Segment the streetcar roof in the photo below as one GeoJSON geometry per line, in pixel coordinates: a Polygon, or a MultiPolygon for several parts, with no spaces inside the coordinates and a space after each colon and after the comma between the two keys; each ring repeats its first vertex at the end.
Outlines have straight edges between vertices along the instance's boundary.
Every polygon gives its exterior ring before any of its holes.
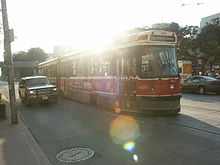
{"type": "MultiPolygon", "coordinates": [[[[132,42],[141,40],[145,40],[145,41],[149,39],[148,35],[149,37],[150,35],[159,36],[171,36],[176,37],[176,33],[175,32],[160,30],[147,30],[149,31],[145,31],[141,32],[128,35],[121,37],[117,39],[116,38],[116,42],[122,42],[120,43],[128,42],[132,42]]],[[[167,40],[167,43],[176,43],[176,41],[172,41],[168,42],[167,40]]],[[[160,42],[161,45],[161,41],[153,41],[157,43],[160,42]]],[[[151,42],[153,42],[152,39],[151,42]]]]}
{"type": "Polygon", "coordinates": [[[104,48],[102,50],[92,49],[82,49],[68,53],[60,57],[54,58],[43,62],[38,65],[40,67],[41,67],[54,64],[59,60],[64,61],[66,61],[73,58],[77,58],[83,54],[83,56],[85,56],[99,53],[104,52],[111,50],[129,47],[144,45],[159,45],[170,46],[175,45],[176,41],[176,34],[177,33],[168,31],[160,30],[147,30],[149,31],[145,31],[128,35],[121,37],[117,39],[112,43],[108,45],[104,48]],[[159,41],[161,40],[151,40],[150,38],[151,34],[153,36],[159,36],[158,39],[160,36],[169,37],[167,36],[172,37],[173,40],[159,41]]]}
{"type": "Polygon", "coordinates": [[[55,57],[57,58],[53,58],[45,61],[38,64],[39,67],[48,65],[53,64],[55,64],[59,59],[59,57],[55,57]]]}

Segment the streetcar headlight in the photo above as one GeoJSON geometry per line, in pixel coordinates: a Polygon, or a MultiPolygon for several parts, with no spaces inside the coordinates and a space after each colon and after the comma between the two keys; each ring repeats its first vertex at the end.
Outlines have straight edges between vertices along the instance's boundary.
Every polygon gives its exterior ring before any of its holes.
{"type": "Polygon", "coordinates": [[[57,88],[53,88],[53,91],[57,91],[57,88]]]}
{"type": "Polygon", "coordinates": [[[175,84],[170,84],[170,89],[174,89],[175,88],[175,84]]]}

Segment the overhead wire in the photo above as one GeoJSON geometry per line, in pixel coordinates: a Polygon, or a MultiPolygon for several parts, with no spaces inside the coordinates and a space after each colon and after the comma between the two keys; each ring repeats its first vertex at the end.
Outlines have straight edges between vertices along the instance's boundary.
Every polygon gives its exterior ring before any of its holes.
{"type": "Polygon", "coordinates": [[[180,2],[168,0],[161,0],[159,1],[166,2],[173,4],[178,5],[181,7],[187,6],[190,5],[198,5],[196,6],[203,5],[208,5],[218,3],[220,3],[220,1],[211,1],[213,2],[209,1],[210,2],[206,1],[193,2],[192,4],[192,2],[190,3],[180,2]]]}

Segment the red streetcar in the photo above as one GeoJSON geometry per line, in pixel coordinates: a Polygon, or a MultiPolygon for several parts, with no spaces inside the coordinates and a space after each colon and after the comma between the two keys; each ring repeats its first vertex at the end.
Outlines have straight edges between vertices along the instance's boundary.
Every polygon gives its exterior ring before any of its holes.
{"type": "Polygon", "coordinates": [[[180,110],[180,76],[178,70],[177,60],[175,50],[175,45],[177,41],[176,33],[159,30],[150,30],[125,37],[118,40],[101,50],[87,50],[75,52],[39,64],[40,73],[49,77],[58,87],[60,94],[71,99],[87,103],[92,103],[101,106],[118,109],[121,111],[126,111],[139,113],[158,112],[178,113],[180,110]]]}

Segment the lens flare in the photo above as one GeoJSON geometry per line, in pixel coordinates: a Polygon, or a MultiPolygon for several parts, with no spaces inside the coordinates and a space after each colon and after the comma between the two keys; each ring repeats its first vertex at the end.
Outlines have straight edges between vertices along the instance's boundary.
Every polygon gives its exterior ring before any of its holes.
{"type": "Polygon", "coordinates": [[[121,113],[121,109],[119,108],[115,108],[115,113],[121,113]]]}
{"type": "Polygon", "coordinates": [[[136,138],[139,137],[139,126],[137,122],[135,121],[133,117],[129,116],[127,116],[121,115],[111,122],[110,127],[110,134],[112,139],[115,144],[119,144],[123,145],[127,143],[128,142],[135,141],[136,138]]]}
{"type": "Polygon", "coordinates": [[[135,142],[131,141],[132,142],[129,142],[123,145],[123,148],[127,151],[132,152],[134,150],[135,146],[135,142]]]}
{"type": "Polygon", "coordinates": [[[138,161],[138,157],[135,153],[133,156],[134,161],[137,162],[138,161]]]}

